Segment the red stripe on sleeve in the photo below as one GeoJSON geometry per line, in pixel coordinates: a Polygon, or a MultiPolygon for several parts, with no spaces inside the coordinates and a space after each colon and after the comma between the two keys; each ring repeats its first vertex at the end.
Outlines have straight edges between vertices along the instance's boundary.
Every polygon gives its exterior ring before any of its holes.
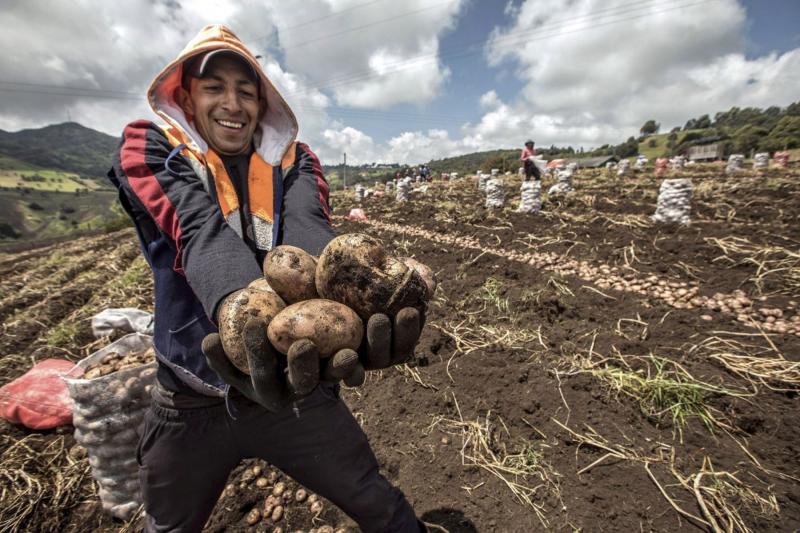
{"type": "Polygon", "coordinates": [[[181,262],[182,258],[182,253],[180,241],[181,235],[181,230],[175,208],[153,172],[147,164],[145,158],[147,146],[147,133],[150,123],[146,121],[137,121],[127,126],[124,131],[124,141],[120,154],[121,166],[128,179],[128,184],[161,230],[175,242],[177,251],[174,269],[180,274],[184,274],[181,262]]]}
{"type": "Polygon", "coordinates": [[[326,219],[330,222],[330,216],[328,203],[329,191],[329,186],[324,177],[321,165],[318,158],[305,143],[298,143],[298,146],[310,156],[312,160],[312,165],[316,180],[317,186],[319,193],[319,200],[323,210],[326,219]]]}

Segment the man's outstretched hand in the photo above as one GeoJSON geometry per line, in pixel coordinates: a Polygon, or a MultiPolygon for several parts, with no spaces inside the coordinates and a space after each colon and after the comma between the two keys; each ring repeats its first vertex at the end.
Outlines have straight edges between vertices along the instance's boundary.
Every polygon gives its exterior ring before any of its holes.
{"type": "Polygon", "coordinates": [[[411,357],[422,331],[423,317],[417,309],[409,307],[400,310],[393,321],[385,314],[373,314],[368,321],[366,329],[366,341],[361,354],[365,369],[370,370],[382,369],[407,362],[411,357]]]}
{"type": "Polygon", "coordinates": [[[256,318],[247,322],[242,333],[250,371],[249,376],[238,369],[231,363],[224,351],[219,334],[215,333],[207,335],[202,341],[202,349],[211,368],[227,383],[238,390],[251,401],[258,403],[273,412],[287,406],[293,401],[310,393],[319,382],[319,357],[315,345],[309,341],[297,341],[291,348],[284,364],[281,357],[270,344],[266,332],[265,320],[256,318]]]}
{"type": "Polygon", "coordinates": [[[328,359],[320,361],[318,349],[313,342],[305,339],[297,341],[291,346],[285,360],[272,346],[267,337],[265,320],[256,318],[248,321],[242,333],[250,371],[249,376],[235,367],[225,354],[220,337],[216,333],[207,335],[202,342],[202,349],[211,367],[226,382],[238,390],[249,399],[272,411],[276,411],[311,393],[321,379],[333,383],[342,381],[349,386],[360,386],[365,381],[365,370],[377,370],[407,362],[411,357],[422,330],[425,317],[415,308],[403,308],[392,321],[386,314],[373,314],[367,322],[365,339],[358,353],[349,349],[341,350],[328,359]]]}
{"type": "Polygon", "coordinates": [[[371,316],[366,325],[366,335],[358,354],[349,350],[342,350],[328,362],[328,366],[323,369],[323,379],[330,381],[337,381],[342,378],[347,386],[360,386],[365,381],[365,370],[378,370],[405,363],[412,357],[424,324],[424,317],[417,309],[408,307],[401,310],[392,321],[386,314],[375,314],[371,316]],[[337,366],[337,358],[344,352],[349,352],[348,357],[357,356],[359,364],[352,367],[352,371],[348,373],[336,372],[334,376],[330,375],[329,366],[337,366]]]}

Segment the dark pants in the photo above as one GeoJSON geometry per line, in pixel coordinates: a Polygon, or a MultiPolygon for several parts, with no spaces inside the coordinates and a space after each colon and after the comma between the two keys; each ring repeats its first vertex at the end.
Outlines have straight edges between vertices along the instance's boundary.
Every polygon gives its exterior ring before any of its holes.
{"type": "Polygon", "coordinates": [[[533,162],[529,160],[525,160],[524,165],[525,177],[526,181],[530,180],[532,177],[537,181],[541,179],[541,173],[539,169],[533,162]]]}
{"type": "Polygon", "coordinates": [[[352,518],[366,532],[420,532],[414,512],[401,491],[391,485],[378,471],[378,464],[365,435],[347,407],[331,386],[320,386],[307,398],[297,403],[298,417],[292,408],[273,414],[250,402],[240,401],[236,420],[229,416],[224,405],[191,409],[171,409],[155,403],[146,415],[138,452],[141,482],[146,514],[146,532],[200,532],[212,511],[231,472],[244,458],[261,458],[280,469],[301,484],[331,501],[352,518]]]}

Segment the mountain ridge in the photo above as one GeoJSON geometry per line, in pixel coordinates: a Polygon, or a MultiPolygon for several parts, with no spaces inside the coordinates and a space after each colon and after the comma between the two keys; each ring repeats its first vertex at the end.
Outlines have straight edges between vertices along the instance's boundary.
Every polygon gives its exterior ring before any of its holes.
{"type": "Polygon", "coordinates": [[[119,139],[74,122],[65,122],[38,128],[32,128],[11,132],[0,129],[0,156],[25,163],[33,167],[54,169],[77,173],[82,177],[102,180],[111,165],[113,155],[119,143],[119,139]]]}

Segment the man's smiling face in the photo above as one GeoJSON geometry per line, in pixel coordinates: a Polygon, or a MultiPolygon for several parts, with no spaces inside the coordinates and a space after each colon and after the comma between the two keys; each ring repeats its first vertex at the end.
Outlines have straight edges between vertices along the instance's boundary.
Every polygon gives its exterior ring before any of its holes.
{"type": "Polygon", "coordinates": [[[254,134],[264,107],[264,101],[259,99],[257,81],[253,80],[252,71],[244,60],[231,54],[220,54],[210,59],[202,78],[191,78],[188,94],[184,93],[180,103],[188,118],[193,121],[198,132],[213,150],[220,155],[238,155],[250,150],[254,134]]]}

